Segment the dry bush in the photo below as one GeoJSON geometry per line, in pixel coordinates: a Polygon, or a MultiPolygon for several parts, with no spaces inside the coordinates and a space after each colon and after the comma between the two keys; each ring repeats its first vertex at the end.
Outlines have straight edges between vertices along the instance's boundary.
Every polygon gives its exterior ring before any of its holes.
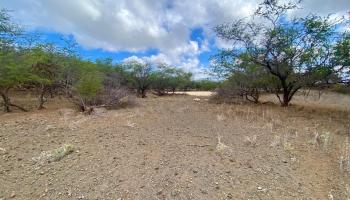
{"type": "Polygon", "coordinates": [[[331,91],[344,94],[350,94],[350,85],[346,85],[336,84],[337,85],[333,85],[330,89],[330,91],[331,91]]]}
{"type": "Polygon", "coordinates": [[[214,103],[240,103],[244,102],[243,96],[237,90],[233,90],[225,88],[218,88],[217,90],[216,88],[216,93],[211,96],[210,97],[210,101],[214,103]]]}

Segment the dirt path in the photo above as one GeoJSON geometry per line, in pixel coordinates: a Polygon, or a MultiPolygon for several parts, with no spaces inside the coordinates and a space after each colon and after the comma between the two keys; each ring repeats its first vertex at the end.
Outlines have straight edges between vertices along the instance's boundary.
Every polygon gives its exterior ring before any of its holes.
{"type": "Polygon", "coordinates": [[[348,174],[339,168],[340,149],[349,135],[347,123],[335,119],[330,120],[327,116],[322,117],[308,116],[301,111],[291,115],[288,110],[277,111],[273,108],[266,106],[220,105],[210,103],[202,96],[200,101],[194,101],[192,96],[180,96],[176,97],[148,98],[140,101],[138,106],[99,114],[92,116],[83,116],[66,110],[56,111],[49,110],[35,113],[0,115],[0,199],[152,199],[343,199],[350,198],[350,179],[348,174]],[[75,149],[70,154],[52,158],[53,150],[66,145],[75,149]],[[324,137],[314,137],[315,131],[324,137]],[[322,139],[329,135],[329,140],[322,139]]]}

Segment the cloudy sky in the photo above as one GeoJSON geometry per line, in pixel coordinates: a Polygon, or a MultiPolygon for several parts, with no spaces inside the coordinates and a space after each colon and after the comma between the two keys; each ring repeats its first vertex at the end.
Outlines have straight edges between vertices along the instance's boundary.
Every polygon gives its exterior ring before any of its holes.
{"type": "MultiPolygon", "coordinates": [[[[227,42],[218,40],[213,32],[213,27],[221,23],[248,16],[254,12],[259,1],[249,0],[0,0],[0,6],[12,10],[11,14],[16,21],[24,25],[31,31],[40,31],[48,41],[55,41],[62,34],[73,36],[80,46],[80,54],[87,59],[91,59],[111,57],[117,62],[130,59],[137,59],[150,61],[163,62],[179,67],[194,73],[196,78],[203,78],[207,77],[205,70],[208,65],[208,59],[223,47],[228,47],[227,42]]],[[[350,0],[304,0],[303,5],[304,9],[297,12],[301,14],[311,12],[324,15],[331,13],[341,15],[350,11],[350,0]]]]}

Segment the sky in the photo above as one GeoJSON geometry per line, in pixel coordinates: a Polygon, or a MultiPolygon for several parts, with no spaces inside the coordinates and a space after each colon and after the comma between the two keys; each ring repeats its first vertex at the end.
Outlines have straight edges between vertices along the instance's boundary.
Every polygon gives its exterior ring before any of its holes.
{"type": "MultiPolygon", "coordinates": [[[[230,48],[231,44],[216,37],[213,28],[217,25],[241,18],[250,16],[255,10],[261,1],[251,0],[0,0],[0,7],[9,9],[15,21],[23,25],[28,31],[40,32],[47,42],[56,42],[61,35],[68,35],[74,38],[79,45],[79,54],[86,59],[93,60],[100,58],[112,58],[116,63],[130,60],[137,60],[145,62],[160,62],[181,68],[194,74],[195,79],[209,78],[208,71],[209,59],[222,48],[230,48]]],[[[334,14],[342,15],[350,11],[350,0],[304,0],[302,4],[303,9],[296,11],[295,15],[304,15],[311,12],[320,15],[334,14]]]]}

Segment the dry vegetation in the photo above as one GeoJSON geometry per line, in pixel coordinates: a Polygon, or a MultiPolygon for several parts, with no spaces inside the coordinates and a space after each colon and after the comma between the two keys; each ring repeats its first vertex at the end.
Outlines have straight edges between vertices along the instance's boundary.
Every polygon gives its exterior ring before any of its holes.
{"type": "MultiPolygon", "coordinates": [[[[50,99],[45,110],[26,113],[17,112],[9,114],[0,113],[0,169],[1,177],[0,198],[5,199],[189,199],[350,199],[350,151],[349,147],[350,127],[350,114],[348,105],[342,109],[334,109],[331,98],[340,99],[332,93],[323,94],[319,101],[312,100],[316,93],[311,93],[307,100],[301,101],[304,97],[298,94],[291,107],[283,108],[274,104],[261,104],[255,105],[243,103],[230,104],[213,102],[204,96],[176,95],[160,97],[150,96],[146,99],[137,99],[137,105],[117,110],[103,110],[93,115],[85,115],[74,111],[72,105],[62,99],[50,99]]],[[[21,98],[14,98],[14,102],[30,107],[22,102],[21,98]]],[[[37,101],[28,94],[26,100],[32,99],[33,107],[37,101]]],[[[344,104],[350,99],[344,98],[344,104]]]]}

